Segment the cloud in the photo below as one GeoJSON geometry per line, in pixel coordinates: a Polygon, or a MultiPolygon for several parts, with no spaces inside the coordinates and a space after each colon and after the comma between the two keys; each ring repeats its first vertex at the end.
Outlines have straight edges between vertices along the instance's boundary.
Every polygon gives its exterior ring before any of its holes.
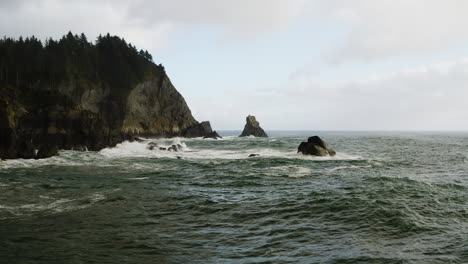
{"type": "Polygon", "coordinates": [[[139,20],[145,24],[153,24],[163,21],[175,23],[196,24],[208,24],[225,26],[228,32],[238,35],[250,35],[262,33],[277,29],[286,25],[294,18],[300,14],[302,8],[305,4],[305,0],[292,0],[288,1],[278,0],[200,0],[196,1],[174,0],[170,1],[160,0],[135,0],[131,5],[129,11],[129,19],[139,20]]]}
{"type": "Polygon", "coordinates": [[[70,1],[48,0],[30,1],[22,0],[11,4],[7,1],[0,4],[0,22],[2,29],[2,35],[15,37],[35,35],[41,39],[50,37],[59,38],[69,31],[76,33],[84,32],[91,40],[96,38],[100,34],[110,33],[122,36],[139,47],[148,49],[161,47],[166,40],[166,34],[171,28],[170,23],[159,23],[142,28],[129,24],[126,20],[128,10],[120,6],[114,5],[109,1],[70,1]]]}
{"type": "Polygon", "coordinates": [[[460,0],[447,0],[443,1],[435,0],[355,0],[351,1],[341,0],[333,0],[325,1],[313,0],[309,2],[312,11],[311,16],[317,19],[338,22],[349,28],[348,34],[338,47],[330,51],[329,60],[337,63],[349,60],[360,60],[364,61],[375,60],[391,56],[399,56],[423,54],[437,50],[449,48],[453,45],[468,41],[468,35],[464,33],[468,25],[468,17],[465,12],[468,8],[468,1],[460,0]]]}
{"type": "Polygon", "coordinates": [[[221,27],[226,36],[248,38],[283,27],[299,14],[306,0],[283,1],[279,0],[204,0],[192,1],[174,0],[170,1],[162,0],[136,0],[132,1],[116,0],[107,0],[93,1],[89,0],[77,1],[43,0],[20,0],[16,1],[6,0],[0,3],[0,22],[3,34],[8,36],[35,35],[41,38],[61,36],[70,30],[78,33],[83,32],[93,38],[99,34],[108,32],[125,37],[133,43],[143,45],[143,48],[154,50],[165,44],[168,33],[178,26],[194,27],[208,25],[213,25],[221,27]]]}
{"type": "Polygon", "coordinates": [[[460,61],[431,65],[380,75],[370,75],[363,79],[345,82],[338,82],[312,83],[294,88],[283,92],[296,95],[289,100],[298,102],[303,105],[308,101],[312,99],[314,112],[308,114],[312,121],[319,112],[319,121],[314,125],[327,129],[360,129],[383,130],[408,129],[413,130],[468,129],[468,124],[459,121],[468,119],[468,111],[465,100],[468,96],[468,60],[464,59],[460,61]]]}
{"type": "MultiPolygon", "coordinates": [[[[339,130],[468,130],[468,109],[465,102],[468,97],[468,58],[457,61],[423,66],[390,73],[375,75],[369,74],[365,78],[348,81],[332,81],[312,82],[300,84],[287,83],[277,87],[272,87],[266,91],[255,91],[248,94],[239,93],[231,97],[231,102],[235,107],[228,111],[242,115],[255,113],[266,129],[339,130]]],[[[229,128],[241,127],[242,120],[235,120],[230,124],[226,124],[225,116],[218,116],[212,111],[208,112],[213,123],[225,125],[229,128]]],[[[203,109],[202,104],[194,107],[203,109]]]]}

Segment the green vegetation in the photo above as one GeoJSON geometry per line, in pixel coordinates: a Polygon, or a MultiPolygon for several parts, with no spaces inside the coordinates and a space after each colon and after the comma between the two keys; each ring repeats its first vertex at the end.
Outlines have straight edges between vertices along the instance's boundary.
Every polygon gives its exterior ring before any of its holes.
{"type": "Polygon", "coordinates": [[[0,158],[16,158],[21,157],[30,158],[35,156],[34,149],[49,145],[69,150],[75,146],[85,146],[92,151],[116,144],[130,137],[121,130],[125,114],[128,94],[140,83],[157,79],[162,80],[165,75],[164,66],[154,64],[152,56],[146,51],[138,51],[135,46],[116,36],[107,35],[98,37],[95,42],[89,42],[84,34],[78,36],[70,32],[59,40],[48,39],[44,43],[34,37],[14,39],[5,37],[0,40],[0,158]],[[81,105],[83,98],[89,102],[94,102],[97,108],[93,111],[81,105]]]}
{"type": "Polygon", "coordinates": [[[164,68],[161,64],[155,65],[152,57],[147,51],[137,50],[135,46],[116,36],[107,35],[98,37],[95,43],[89,42],[84,34],[78,36],[70,32],[59,40],[48,39],[43,43],[35,37],[21,38],[17,39],[7,38],[0,39],[0,87],[12,87],[29,92],[43,88],[52,88],[69,81],[73,81],[84,86],[88,84],[100,84],[111,89],[111,95],[119,97],[124,96],[126,90],[145,78],[149,74],[164,74],[164,68]]]}

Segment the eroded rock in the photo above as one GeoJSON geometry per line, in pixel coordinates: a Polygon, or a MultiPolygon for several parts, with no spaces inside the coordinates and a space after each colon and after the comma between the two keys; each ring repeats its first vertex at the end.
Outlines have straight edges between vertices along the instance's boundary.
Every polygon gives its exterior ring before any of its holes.
{"type": "Polygon", "coordinates": [[[205,137],[209,136],[213,134],[213,129],[212,131],[211,125],[209,121],[203,121],[203,122],[193,125],[187,128],[181,135],[188,138],[205,137]]]}
{"type": "Polygon", "coordinates": [[[155,142],[151,142],[147,144],[147,149],[152,150],[158,149],[159,145],[155,142]]]}
{"type": "Polygon", "coordinates": [[[176,144],[173,145],[166,150],[171,151],[177,152],[182,150],[182,145],[178,144],[174,145],[176,144]]]}
{"type": "Polygon", "coordinates": [[[36,156],[36,159],[43,159],[59,155],[58,151],[58,147],[55,145],[42,145],[44,146],[40,147],[38,152],[36,156]]]}
{"type": "Polygon", "coordinates": [[[325,143],[320,137],[316,136],[311,136],[313,137],[309,137],[307,142],[303,142],[299,145],[298,149],[298,153],[301,153],[305,155],[322,156],[335,156],[336,152],[325,143]]]}
{"type": "Polygon", "coordinates": [[[259,123],[254,116],[249,115],[246,119],[246,124],[242,133],[240,136],[241,137],[251,136],[260,137],[268,137],[268,136],[265,131],[261,128],[259,123]]]}
{"type": "Polygon", "coordinates": [[[203,137],[203,139],[207,139],[211,138],[214,139],[223,138],[215,131],[212,132],[207,135],[203,137]]]}

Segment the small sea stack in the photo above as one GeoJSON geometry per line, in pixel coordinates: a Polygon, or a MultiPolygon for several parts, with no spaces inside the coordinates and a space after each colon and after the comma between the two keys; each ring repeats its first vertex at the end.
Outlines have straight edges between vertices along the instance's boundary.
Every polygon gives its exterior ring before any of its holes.
{"type": "Polygon", "coordinates": [[[215,139],[222,138],[215,130],[205,136],[204,135],[203,139],[215,139]]]}
{"type": "Polygon", "coordinates": [[[212,129],[211,125],[209,121],[204,121],[202,122],[194,125],[186,129],[182,135],[183,137],[190,138],[202,137],[205,138],[221,138],[217,132],[212,130],[212,129]]]}
{"type": "Polygon", "coordinates": [[[305,155],[320,156],[335,156],[336,152],[327,145],[320,137],[316,136],[311,136],[313,137],[309,137],[307,142],[303,142],[299,145],[298,150],[298,154],[299,152],[305,155]]]}
{"type": "Polygon", "coordinates": [[[240,136],[241,137],[251,136],[258,137],[268,137],[268,136],[265,131],[261,128],[259,123],[254,116],[249,115],[246,119],[246,124],[242,133],[240,136]]]}

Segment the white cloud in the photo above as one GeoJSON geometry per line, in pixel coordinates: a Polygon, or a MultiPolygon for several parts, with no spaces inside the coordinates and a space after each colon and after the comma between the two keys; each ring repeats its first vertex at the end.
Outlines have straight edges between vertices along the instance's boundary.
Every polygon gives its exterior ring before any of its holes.
{"type": "Polygon", "coordinates": [[[146,24],[158,23],[162,21],[190,24],[211,24],[225,26],[230,34],[233,33],[237,35],[249,35],[261,33],[277,29],[286,25],[301,12],[302,8],[305,4],[305,0],[291,0],[287,1],[279,0],[200,0],[196,1],[174,0],[170,1],[160,0],[137,0],[132,2],[130,9],[129,18],[140,21],[146,24]]]}
{"type": "Polygon", "coordinates": [[[59,38],[70,31],[78,34],[84,32],[90,40],[94,39],[100,34],[105,34],[108,32],[125,38],[139,47],[147,49],[155,49],[163,45],[166,39],[166,34],[171,28],[171,24],[167,23],[161,23],[149,25],[146,27],[137,27],[126,22],[127,13],[127,9],[114,5],[108,1],[63,1],[55,0],[27,1],[23,0],[10,4],[2,2],[0,5],[0,23],[3,35],[16,37],[34,35],[40,39],[44,39],[50,37],[59,38]]]}
{"type": "Polygon", "coordinates": [[[325,1],[313,0],[309,2],[313,17],[324,20],[334,19],[350,27],[349,33],[337,49],[332,50],[329,59],[333,62],[342,62],[350,59],[361,60],[373,60],[391,56],[398,56],[422,54],[436,50],[445,49],[455,44],[459,44],[468,41],[468,35],[464,33],[468,25],[468,17],[465,12],[468,8],[468,1],[460,0],[381,0],[377,1],[373,0],[333,0],[325,1]]]}
{"type": "MultiPolygon", "coordinates": [[[[286,84],[280,87],[272,88],[273,92],[266,93],[256,92],[232,96],[231,100],[237,108],[229,110],[239,115],[256,114],[258,118],[266,129],[339,130],[468,130],[468,109],[465,102],[468,97],[468,59],[463,59],[458,61],[424,66],[385,74],[374,75],[370,74],[365,78],[349,81],[340,81],[310,82],[306,84],[297,85],[293,84],[286,84]]],[[[230,126],[212,111],[208,112],[214,124],[228,125],[224,128],[239,128],[244,120],[233,120],[230,126]]],[[[201,104],[194,107],[204,109],[201,104]]]]}
{"type": "Polygon", "coordinates": [[[117,0],[113,1],[109,0],[91,1],[92,0],[74,1],[46,0],[31,1],[23,0],[14,1],[6,0],[0,3],[0,17],[1,33],[7,36],[34,35],[43,39],[47,37],[59,37],[65,34],[70,30],[79,33],[83,32],[93,39],[99,34],[108,32],[122,36],[143,48],[155,50],[165,43],[167,34],[175,27],[180,26],[195,27],[199,25],[216,25],[221,27],[226,35],[234,37],[251,37],[283,27],[299,14],[306,0],[283,1],[279,0],[202,0],[194,1],[174,0],[170,1],[160,0],[137,0],[131,1],[117,0]]]}

